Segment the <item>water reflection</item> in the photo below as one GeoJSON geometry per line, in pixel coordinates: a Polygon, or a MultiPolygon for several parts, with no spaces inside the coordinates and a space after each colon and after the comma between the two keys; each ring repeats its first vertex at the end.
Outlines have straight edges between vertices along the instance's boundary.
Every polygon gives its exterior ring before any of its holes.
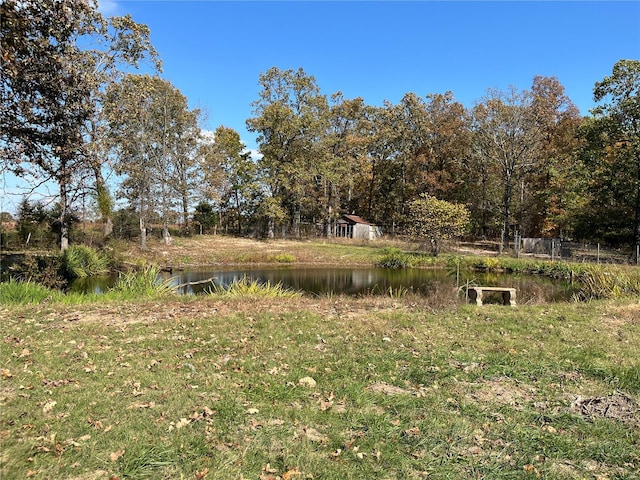
{"type": "MultiPolygon", "coordinates": [[[[573,290],[567,282],[529,275],[489,274],[466,272],[459,277],[444,270],[363,268],[292,268],[235,269],[219,270],[195,270],[162,274],[162,278],[178,288],[179,294],[199,294],[209,291],[212,283],[221,286],[226,286],[245,277],[249,280],[263,283],[282,284],[283,287],[318,295],[343,294],[349,295],[384,294],[391,292],[407,291],[426,296],[439,289],[450,289],[454,292],[457,285],[462,286],[468,281],[480,285],[492,285],[517,288],[519,304],[531,301],[553,302],[570,300],[573,290]]],[[[74,282],[72,290],[99,293],[106,291],[116,280],[112,277],[101,277],[74,282]]]]}
{"type": "Polygon", "coordinates": [[[518,292],[518,303],[525,303],[531,300],[550,302],[570,300],[573,291],[569,283],[541,277],[522,275],[467,273],[459,277],[444,270],[363,268],[281,268],[279,269],[247,269],[212,271],[196,271],[182,272],[178,275],[169,276],[173,285],[184,285],[178,289],[180,294],[198,294],[210,290],[210,283],[192,283],[210,279],[217,285],[226,286],[245,277],[262,283],[281,284],[283,287],[318,295],[339,294],[351,295],[384,294],[391,292],[407,291],[422,295],[428,295],[440,289],[454,289],[458,286],[464,286],[466,281],[481,285],[496,285],[516,288],[518,292]]]}

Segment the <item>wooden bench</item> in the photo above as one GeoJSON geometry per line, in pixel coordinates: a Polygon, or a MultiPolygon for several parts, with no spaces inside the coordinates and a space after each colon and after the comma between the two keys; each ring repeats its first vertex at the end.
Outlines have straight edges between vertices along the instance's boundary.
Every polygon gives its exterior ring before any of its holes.
{"type": "Polygon", "coordinates": [[[501,292],[504,305],[516,306],[516,288],[476,286],[471,286],[466,290],[470,301],[474,301],[478,305],[482,305],[483,293],[486,292],[501,292]]]}

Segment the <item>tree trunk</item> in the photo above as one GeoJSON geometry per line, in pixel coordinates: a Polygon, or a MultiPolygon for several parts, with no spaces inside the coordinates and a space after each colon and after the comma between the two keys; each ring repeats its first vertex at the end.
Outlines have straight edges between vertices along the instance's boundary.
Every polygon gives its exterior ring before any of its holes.
{"type": "Polygon", "coordinates": [[[141,243],[141,249],[146,249],[146,241],[147,231],[146,226],[144,221],[141,217],[140,219],[140,223],[141,243]]]}
{"type": "Polygon", "coordinates": [[[437,257],[439,253],[439,243],[437,238],[433,237],[432,236],[431,241],[432,251],[433,257],[437,257]]]}
{"type": "Polygon", "coordinates": [[[163,223],[163,240],[165,245],[167,245],[171,244],[171,236],[169,231],[168,222],[165,220],[163,223]]]}
{"type": "Polygon", "coordinates": [[[367,220],[371,220],[372,216],[371,214],[371,210],[373,207],[373,193],[375,188],[376,176],[376,161],[374,160],[371,166],[371,180],[369,183],[369,195],[367,201],[367,220]]]}
{"type": "Polygon", "coordinates": [[[275,238],[275,221],[274,217],[269,217],[268,219],[267,234],[267,238],[271,239],[275,238]]]}
{"type": "Polygon", "coordinates": [[[237,188],[234,192],[234,193],[236,208],[237,231],[237,235],[241,235],[241,219],[239,201],[239,195],[238,190],[237,188]]]}
{"type": "Polygon", "coordinates": [[[508,173],[505,179],[504,189],[503,206],[504,210],[503,217],[503,228],[501,246],[501,251],[508,246],[509,237],[510,217],[510,205],[512,193],[512,186],[511,177],[508,173]]]}
{"type": "Polygon", "coordinates": [[[183,231],[186,236],[190,236],[190,230],[188,210],[188,200],[187,195],[185,191],[183,191],[181,200],[182,202],[182,212],[183,220],[184,224],[183,231]]]}
{"type": "Polygon", "coordinates": [[[68,207],[68,177],[66,169],[66,160],[61,158],[61,175],[58,177],[60,193],[60,215],[59,219],[60,225],[60,248],[62,252],[66,251],[69,246],[69,230],[67,209],[68,207]]]}
{"type": "Polygon", "coordinates": [[[636,189],[635,196],[636,194],[635,205],[634,234],[634,248],[636,256],[636,261],[637,265],[640,261],[638,257],[638,245],[640,245],[640,156],[636,156],[636,166],[637,170],[636,175],[636,189]]]}
{"type": "Polygon", "coordinates": [[[113,223],[110,216],[107,216],[105,220],[104,221],[104,228],[103,233],[104,231],[104,236],[106,237],[110,236],[113,232],[113,223]]]}
{"type": "Polygon", "coordinates": [[[301,207],[299,202],[297,202],[296,205],[294,215],[294,234],[296,238],[300,238],[301,234],[300,229],[301,231],[301,207]]]}

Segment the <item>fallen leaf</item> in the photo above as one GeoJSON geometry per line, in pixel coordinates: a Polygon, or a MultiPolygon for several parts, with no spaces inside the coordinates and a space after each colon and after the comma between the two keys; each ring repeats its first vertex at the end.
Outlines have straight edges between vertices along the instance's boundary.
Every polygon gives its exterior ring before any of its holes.
{"type": "Polygon", "coordinates": [[[284,480],[290,480],[292,476],[298,476],[302,474],[298,468],[297,467],[292,469],[291,469],[283,473],[282,478],[284,480]]]}
{"type": "Polygon", "coordinates": [[[122,449],[119,450],[111,453],[109,457],[112,463],[116,461],[124,455],[124,450],[122,449]]]}
{"type": "Polygon", "coordinates": [[[43,407],[43,413],[50,413],[53,409],[57,403],[56,401],[47,401],[43,407]]]}
{"type": "Polygon", "coordinates": [[[195,476],[196,480],[200,480],[206,476],[208,474],[209,470],[210,469],[206,468],[203,471],[199,472],[195,471],[195,476]]]}
{"type": "Polygon", "coordinates": [[[150,408],[154,408],[156,404],[153,401],[149,402],[142,402],[136,401],[128,406],[127,409],[132,409],[139,408],[137,409],[150,408]]]}
{"type": "Polygon", "coordinates": [[[312,377],[307,376],[299,379],[298,384],[306,387],[313,388],[315,387],[317,383],[312,377]]]}
{"type": "Polygon", "coordinates": [[[183,417],[175,424],[176,429],[179,429],[184,427],[187,426],[190,422],[189,420],[183,417]]]}
{"type": "Polygon", "coordinates": [[[13,375],[10,370],[6,369],[1,369],[0,372],[3,379],[8,379],[13,377],[13,375]]]}
{"type": "Polygon", "coordinates": [[[272,468],[268,462],[264,468],[263,466],[263,471],[266,473],[277,473],[277,469],[272,468]]]}
{"type": "Polygon", "coordinates": [[[203,415],[207,417],[210,417],[215,415],[215,411],[211,410],[209,407],[205,406],[202,410],[203,410],[203,415]]]}

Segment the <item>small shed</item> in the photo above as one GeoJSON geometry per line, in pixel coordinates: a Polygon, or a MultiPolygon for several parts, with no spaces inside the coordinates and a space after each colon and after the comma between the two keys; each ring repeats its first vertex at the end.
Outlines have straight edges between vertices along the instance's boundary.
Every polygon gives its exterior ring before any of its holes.
{"type": "Polygon", "coordinates": [[[335,236],[337,237],[373,240],[371,239],[379,238],[382,234],[380,227],[373,225],[361,217],[354,215],[349,215],[343,214],[337,219],[335,236]]]}

